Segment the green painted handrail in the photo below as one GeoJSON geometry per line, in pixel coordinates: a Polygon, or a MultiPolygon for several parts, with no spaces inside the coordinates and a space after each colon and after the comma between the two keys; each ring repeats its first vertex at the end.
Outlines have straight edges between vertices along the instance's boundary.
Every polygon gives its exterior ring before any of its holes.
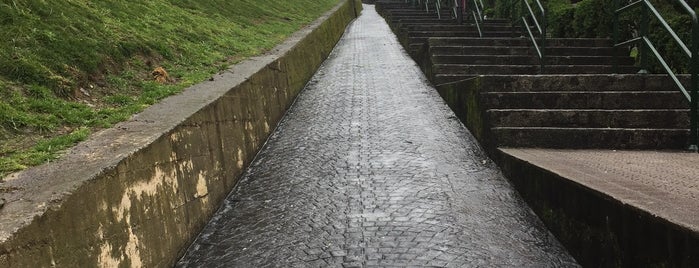
{"type": "Polygon", "coordinates": [[[441,0],[425,0],[424,4],[425,10],[428,14],[430,11],[430,3],[434,2],[434,7],[437,15],[440,20],[441,18],[440,10],[441,8],[441,0]]]}
{"type": "MultiPolygon", "coordinates": [[[[619,8],[619,0],[614,0],[614,28],[613,37],[615,50],[619,47],[641,42],[640,55],[642,72],[648,69],[649,51],[655,57],[690,103],[690,132],[689,149],[696,152],[699,151],[699,113],[697,104],[699,100],[699,19],[695,11],[683,0],[675,0],[682,6],[684,10],[692,18],[692,37],[691,48],[687,46],[670,26],[653,5],[647,0],[640,0],[619,8]],[[649,12],[658,20],[666,31],[667,31],[689,59],[691,76],[691,81],[690,90],[687,90],[657,50],[650,39],[648,38],[649,12]],[[619,16],[620,14],[639,7],[642,8],[641,29],[641,33],[639,37],[619,43],[619,16]]],[[[618,69],[617,54],[615,51],[614,56],[614,70],[618,69]]]]}
{"type": "Polygon", "coordinates": [[[467,2],[470,4],[470,7],[473,19],[479,34],[479,37],[483,37],[483,33],[481,27],[481,23],[483,23],[484,19],[482,9],[484,7],[482,1],[480,0],[472,0],[467,2]],[[479,3],[480,1],[480,5],[479,7],[479,3]]]}
{"type": "Polygon", "coordinates": [[[462,21],[462,14],[461,5],[459,4],[459,0],[452,0],[454,1],[452,9],[454,19],[455,17],[460,25],[462,21]]]}
{"type": "Polygon", "coordinates": [[[540,65],[540,73],[544,73],[545,67],[545,55],[547,28],[547,13],[540,0],[532,0],[537,6],[541,17],[537,17],[536,13],[532,7],[529,0],[515,0],[511,2],[512,18],[512,24],[514,25],[521,22],[523,27],[532,43],[539,59],[540,65]],[[531,26],[534,26],[540,36],[540,40],[538,43],[531,26]],[[517,14],[515,11],[515,5],[519,2],[521,5],[521,14],[517,14]],[[530,26],[527,19],[530,19],[535,24],[530,26]]]}
{"type": "Polygon", "coordinates": [[[472,0],[473,6],[474,6],[478,16],[478,18],[482,23],[484,20],[484,18],[485,8],[483,3],[482,0],[472,0]]]}

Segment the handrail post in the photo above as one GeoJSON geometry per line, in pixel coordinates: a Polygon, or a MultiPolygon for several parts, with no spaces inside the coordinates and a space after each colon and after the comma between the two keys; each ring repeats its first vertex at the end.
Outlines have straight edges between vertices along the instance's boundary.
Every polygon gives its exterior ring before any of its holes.
{"type": "Polygon", "coordinates": [[[692,23],[692,39],[691,68],[691,72],[690,113],[690,144],[689,149],[695,152],[699,152],[699,113],[698,109],[699,101],[699,21],[697,21],[695,16],[692,23]]]}
{"type": "Polygon", "coordinates": [[[547,32],[547,15],[545,10],[542,10],[542,22],[541,28],[542,26],[541,35],[542,42],[540,46],[540,52],[541,56],[540,63],[540,73],[542,74],[546,73],[544,71],[545,65],[545,61],[546,53],[545,55],[547,32]]]}
{"type": "Polygon", "coordinates": [[[529,23],[526,20],[526,16],[525,12],[526,6],[526,0],[520,0],[520,6],[518,12],[518,21],[521,21],[522,27],[522,35],[520,36],[526,37],[525,35],[527,28],[527,26],[525,26],[529,23]]]}
{"type": "MultiPolygon", "coordinates": [[[[649,73],[649,56],[647,44],[643,43],[639,50],[640,59],[641,63],[641,70],[637,73],[645,74],[649,73]]],[[[642,6],[641,15],[641,23],[640,27],[641,33],[641,37],[648,38],[649,24],[649,12],[648,8],[645,4],[642,6]]]]}
{"type": "Polygon", "coordinates": [[[515,13],[515,4],[517,0],[511,0],[510,2],[509,9],[511,17],[511,21],[514,25],[517,17],[515,13]]]}
{"type": "Polygon", "coordinates": [[[455,2],[455,11],[454,9],[456,19],[458,24],[460,25],[463,24],[463,16],[464,8],[461,3],[463,3],[459,0],[454,0],[455,2]]]}
{"type": "Polygon", "coordinates": [[[617,74],[619,73],[618,66],[618,48],[616,45],[619,41],[619,29],[620,27],[619,14],[617,11],[619,7],[619,0],[614,0],[613,3],[613,40],[612,47],[613,45],[612,54],[613,52],[612,59],[613,73],[617,74]]]}
{"type": "Polygon", "coordinates": [[[512,27],[510,29],[510,36],[513,37],[515,36],[515,27],[514,27],[516,23],[515,20],[515,1],[517,0],[509,0],[511,1],[507,2],[509,11],[510,13],[510,25],[512,25],[512,27]]]}
{"type": "Polygon", "coordinates": [[[520,16],[524,19],[527,16],[525,15],[526,5],[527,4],[526,1],[528,0],[524,0],[520,1],[521,3],[521,9],[520,13],[521,12],[520,16]]]}
{"type": "Polygon", "coordinates": [[[512,37],[515,37],[515,27],[519,25],[519,21],[518,20],[520,17],[517,11],[517,3],[522,0],[512,0],[509,7],[510,9],[511,18],[512,30],[512,37]]]}

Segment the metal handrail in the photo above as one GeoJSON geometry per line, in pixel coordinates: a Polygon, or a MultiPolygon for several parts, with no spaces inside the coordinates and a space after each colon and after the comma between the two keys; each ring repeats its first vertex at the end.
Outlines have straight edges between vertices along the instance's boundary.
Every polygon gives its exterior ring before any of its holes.
{"type": "Polygon", "coordinates": [[[483,11],[482,13],[481,9],[483,6],[482,0],[481,3],[480,1],[481,5],[479,8],[478,1],[467,1],[470,5],[470,7],[473,19],[479,34],[479,37],[483,37],[483,34],[482,29],[480,24],[483,23],[483,11]]]}
{"type": "Polygon", "coordinates": [[[484,19],[484,6],[482,0],[474,0],[470,2],[474,3],[473,4],[477,13],[478,17],[482,23],[484,19]],[[480,6],[478,5],[480,2],[480,6]]]}
{"type": "MultiPolygon", "coordinates": [[[[684,95],[690,103],[690,132],[689,149],[696,152],[699,151],[699,112],[697,104],[699,100],[699,19],[695,11],[683,0],[675,0],[683,7],[685,12],[692,18],[692,36],[691,49],[684,43],[652,4],[647,0],[640,0],[619,8],[619,0],[614,0],[614,48],[628,45],[639,42],[641,43],[640,53],[642,70],[646,70],[648,66],[648,49],[653,54],[678,88],[684,95]],[[648,30],[649,21],[648,14],[649,10],[679,46],[690,61],[691,83],[691,87],[689,91],[682,84],[648,37],[648,30]],[[636,7],[642,7],[641,36],[633,39],[618,43],[619,37],[619,15],[636,7]]],[[[618,69],[617,56],[616,51],[614,54],[614,69],[618,69]]]]}
{"type": "Polygon", "coordinates": [[[461,6],[459,3],[459,0],[453,0],[454,2],[452,9],[453,14],[454,18],[456,18],[459,24],[461,24],[461,17],[462,13],[461,6]]]}
{"type": "MultiPolygon", "coordinates": [[[[434,4],[435,10],[439,19],[441,19],[440,8],[441,10],[441,0],[434,0],[434,4]]],[[[425,6],[425,11],[428,13],[430,13],[430,6],[431,0],[425,0],[424,4],[425,6]]]]}
{"type": "Polygon", "coordinates": [[[539,13],[541,14],[541,18],[537,18],[536,13],[532,7],[529,0],[514,0],[511,2],[512,16],[512,21],[513,25],[521,22],[528,35],[528,37],[531,41],[537,54],[540,64],[540,72],[543,73],[545,68],[545,55],[547,28],[547,14],[544,7],[540,1],[541,0],[532,0],[537,5],[539,13]],[[540,41],[538,42],[528,22],[528,18],[531,18],[540,37],[540,41]],[[517,15],[514,10],[518,1],[521,3],[521,15],[517,15]],[[524,13],[526,9],[527,13],[524,13]]]}

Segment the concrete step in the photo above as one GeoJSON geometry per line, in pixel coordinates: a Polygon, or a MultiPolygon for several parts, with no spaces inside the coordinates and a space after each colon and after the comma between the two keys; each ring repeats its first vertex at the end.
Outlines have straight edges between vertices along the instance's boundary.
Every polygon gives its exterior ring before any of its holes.
{"type": "MultiPolygon", "coordinates": [[[[392,17],[401,17],[417,16],[421,15],[426,14],[436,13],[435,9],[431,8],[428,12],[424,8],[422,9],[397,9],[387,10],[383,13],[385,14],[392,17]]],[[[439,9],[442,14],[452,13],[452,9],[446,10],[448,9],[439,9]]]]}
{"type": "MultiPolygon", "coordinates": [[[[486,39],[482,38],[446,37],[436,37],[429,40],[430,46],[532,46],[531,39],[518,37],[502,38],[490,38],[486,39]]],[[[547,47],[608,47],[612,47],[612,42],[610,39],[602,38],[553,38],[546,40],[547,47]]]]}
{"type": "MultiPolygon", "coordinates": [[[[478,38],[478,30],[474,27],[470,27],[455,31],[409,31],[407,32],[410,37],[436,37],[441,38],[446,37],[465,38],[478,38]]],[[[499,37],[501,36],[506,37],[511,35],[511,31],[482,31],[485,37],[499,37]]],[[[428,41],[425,38],[424,41],[428,41]]]]}
{"type": "MultiPolygon", "coordinates": [[[[430,53],[442,55],[535,55],[536,53],[533,47],[529,46],[514,46],[510,47],[502,46],[469,46],[458,45],[454,46],[430,46],[430,53]]],[[[563,56],[576,55],[612,56],[614,51],[611,47],[549,47],[545,51],[546,55],[563,56]]],[[[618,56],[629,56],[624,51],[618,50],[617,53],[618,56]]]]}
{"type": "MultiPolygon", "coordinates": [[[[415,17],[409,15],[403,16],[398,16],[390,17],[389,21],[392,23],[402,19],[409,21],[417,17],[419,24],[430,24],[429,20],[425,21],[424,18],[426,17],[429,19],[429,17],[424,15],[432,15],[436,20],[437,12],[431,13],[424,13],[420,14],[416,14],[415,17]]],[[[496,19],[489,19],[481,23],[480,20],[478,23],[482,25],[495,25],[508,26],[512,25],[508,20],[496,19]]],[[[464,17],[464,23],[473,23],[473,19],[470,15],[464,17]]],[[[442,18],[446,17],[451,18],[452,12],[442,12],[442,18]]]]}
{"type": "Polygon", "coordinates": [[[442,19],[440,19],[436,18],[436,14],[431,16],[434,18],[409,18],[393,19],[391,20],[391,24],[396,25],[419,24],[442,24],[455,23],[455,20],[452,19],[447,17],[442,17],[442,19]]]}
{"type": "MultiPolygon", "coordinates": [[[[463,64],[486,65],[535,65],[540,63],[539,58],[533,55],[433,55],[431,58],[433,64],[463,64]]],[[[613,64],[614,57],[609,56],[550,56],[545,59],[547,65],[609,65],[613,64]]],[[[633,65],[635,61],[630,57],[620,57],[617,60],[620,65],[633,65]]]]}
{"type": "MultiPolygon", "coordinates": [[[[476,74],[480,75],[491,74],[536,74],[540,73],[540,65],[479,65],[457,64],[434,64],[431,71],[435,74],[459,74],[472,75],[476,74]]],[[[608,65],[546,65],[543,73],[550,74],[603,74],[612,73],[612,66],[608,65]]],[[[637,72],[638,68],[634,66],[618,66],[619,73],[633,73],[637,72]]]]}
{"type": "Polygon", "coordinates": [[[436,12],[428,12],[430,13],[425,13],[413,15],[393,16],[387,16],[387,21],[389,21],[393,24],[408,23],[416,23],[420,24],[424,23],[428,23],[433,21],[437,23],[444,23],[446,22],[455,24],[457,22],[452,17],[450,13],[444,12],[440,13],[442,18],[439,18],[436,12]],[[416,20],[418,22],[412,22],[416,20]]]}
{"type": "Polygon", "coordinates": [[[689,124],[689,109],[683,109],[633,110],[605,110],[595,109],[589,110],[575,109],[571,110],[557,109],[492,109],[487,111],[488,117],[492,126],[499,127],[555,127],[578,128],[651,128],[674,129],[686,128],[689,124]]]}
{"type": "MultiPolygon", "coordinates": [[[[651,74],[644,75],[632,74],[619,75],[607,74],[576,74],[574,75],[552,75],[522,76],[503,75],[487,76],[479,82],[482,86],[484,92],[510,92],[514,91],[521,92],[571,91],[590,91],[591,89],[597,92],[606,91],[662,91],[679,92],[672,80],[667,75],[651,74]]],[[[685,86],[689,86],[691,76],[682,74],[679,78],[685,86]]]]}
{"type": "Polygon", "coordinates": [[[427,41],[427,38],[423,39],[421,37],[471,37],[473,36],[478,37],[478,33],[476,29],[463,29],[458,31],[408,31],[407,34],[412,38],[421,38],[421,40],[427,41]]]}
{"type": "MultiPolygon", "coordinates": [[[[420,35],[424,36],[417,36],[410,32],[401,32],[401,34],[407,34],[409,38],[410,43],[427,43],[429,39],[437,37],[458,37],[475,38],[479,38],[480,35],[478,31],[474,29],[473,31],[455,32],[440,32],[436,34],[426,33],[420,35]]],[[[505,38],[510,36],[510,32],[497,32],[491,31],[489,32],[482,32],[483,38],[505,38]]]]}
{"type": "Polygon", "coordinates": [[[439,85],[444,84],[451,83],[464,80],[471,79],[479,75],[475,74],[442,74],[436,73],[438,74],[434,74],[434,77],[431,82],[435,85],[439,85]]]}
{"type": "MultiPolygon", "coordinates": [[[[383,14],[384,18],[391,22],[396,22],[401,19],[437,19],[437,11],[431,10],[427,12],[423,10],[413,13],[395,13],[387,12],[383,14]]],[[[452,15],[451,11],[442,10],[440,13],[444,19],[444,17],[450,18],[452,15]]]]}
{"type": "Polygon", "coordinates": [[[683,94],[677,91],[591,91],[595,89],[590,89],[590,91],[563,91],[557,92],[553,91],[543,92],[487,92],[481,93],[482,105],[487,109],[607,109],[611,110],[622,109],[687,109],[689,105],[683,94]]]}
{"type": "MultiPolygon", "coordinates": [[[[435,83],[440,94],[463,122],[485,146],[489,150],[498,147],[586,148],[642,149],[685,149],[688,138],[688,111],[689,103],[683,93],[678,90],[669,77],[662,75],[492,75],[474,76],[456,83],[443,84],[435,83]]],[[[679,77],[686,85],[689,81],[689,76],[679,77]]]]}
{"type": "MultiPolygon", "coordinates": [[[[416,31],[461,31],[466,29],[471,30],[476,29],[476,25],[471,23],[460,24],[449,23],[451,24],[409,24],[401,25],[401,30],[416,31]]],[[[481,24],[480,27],[482,31],[519,31],[519,27],[513,27],[508,24],[481,24]]]]}
{"type": "Polygon", "coordinates": [[[424,47],[426,45],[423,43],[413,43],[408,45],[408,50],[412,52],[417,51],[418,51],[424,47]]]}
{"type": "Polygon", "coordinates": [[[521,147],[578,149],[593,148],[622,149],[685,149],[689,133],[688,129],[654,129],[632,128],[578,128],[532,127],[498,127],[490,129],[499,147],[521,147]]]}

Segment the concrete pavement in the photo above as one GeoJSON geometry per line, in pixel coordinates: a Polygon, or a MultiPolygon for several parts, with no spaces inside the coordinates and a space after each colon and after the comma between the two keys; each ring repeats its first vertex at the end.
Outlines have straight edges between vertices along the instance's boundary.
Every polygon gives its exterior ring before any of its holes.
{"type": "Polygon", "coordinates": [[[494,164],[487,158],[474,139],[444,103],[400,45],[384,21],[371,6],[366,6],[363,14],[350,27],[331,55],[302,93],[223,206],[180,261],[177,267],[388,267],[428,266],[437,267],[577,267],[573,259],[526,205],[494,164]]]}

